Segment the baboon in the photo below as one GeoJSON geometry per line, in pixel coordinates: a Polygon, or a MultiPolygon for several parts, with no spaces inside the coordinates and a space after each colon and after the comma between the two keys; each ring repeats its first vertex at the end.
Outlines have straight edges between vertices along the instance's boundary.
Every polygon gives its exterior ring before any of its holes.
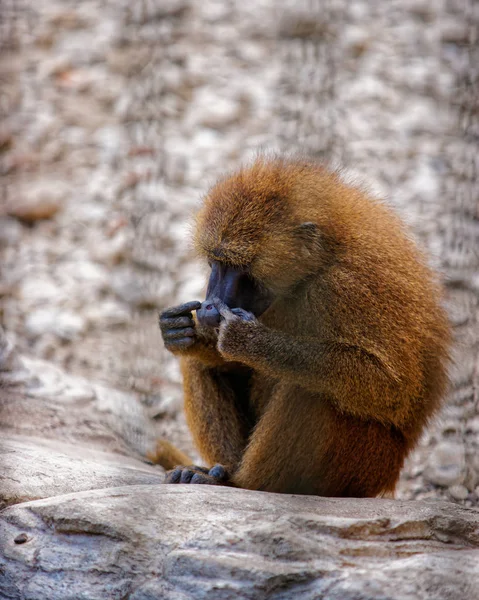
{"type": "MultiPolygon", "coordinates": [[[[406,456],[415,445],[426,423],[439,407],[446,388],[450,333],[438,283],[399,219],[386,205],[344,182],[340,174],[308,160],[261,156],[252,164],[218,182],[207,195],[197,217],[194,244],[199,256],[211,265],[205,303],[191,302],[164,311],[159,317],[165,348],[181,357],[187,421],[197,447],[208,467],[179,466],[167,472],[166,483],[204,483],[275,492],[354,497],[370,497],[393,492],[406,456]]],[[[169,444],[159,443],[156,460],[167,468],[186,459],[169,444]]]]}

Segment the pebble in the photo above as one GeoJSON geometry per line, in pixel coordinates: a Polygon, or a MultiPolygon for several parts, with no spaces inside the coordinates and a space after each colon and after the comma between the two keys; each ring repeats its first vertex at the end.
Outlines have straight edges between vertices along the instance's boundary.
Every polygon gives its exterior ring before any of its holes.
{"type": "Polygon", "coordinates": [[[11,200],[8,205],[7,210],[8,214],[26,223],[33,223],[37,221],[51,218],[59,212],[63,207],[63,199],[62,195],[51,191],[43,190],[35,190],[30,193],[28,197],[11,200]]]}
{"type": "Polygon", "coordinates": [[[81,385],[69,386],[61,392],[62,399],[65,401],[70,402],[76,406],[78,406],[82,403],[95,399],[95,394],[92,388],[91,388],[86,384],[81,385]]]}
{"type": "Polygon", "coordinates": [[[117,159],[121,152],[124,145],[122,138],[122,133],[119,127],[109,126],[105,126],[95,130],[94,139],[101,150],[103,159],[107,162],[117,159]]]}
{"type": "Polygon", "coordinates": [[[164,302],[163,298],[172,296],[174,288],[174,283],[172,279],[167,277],[165,272],[160,279],[156,274],[152,273],[143,274],[137,273],[130,269],[117,269],[113,275],[110,282],[111,287],[115,291],[119,298],[131,306],[137,308],[147,308],[163,306],[164,302]]]}
{"type": "Polygon", "coordinates": [[[466,433],[472,433],[478,436],[479,432],[479,415],[468,420],[468,421],[465,428],[466,429],[466,433]]]}
{"type": "Polygon", "coordinates": [[[468,497],[469,493],[468,489],[463,485],[458,484],[460,485],[454,485],[449,488],[449,492],[452,497],[457,500],[464,500],[468,497]]]}
{"type": "Polygon", "coordinates": [[[54,329],[54,333],[64,340],[73,340],[85,331],[86,325],[85,319],[79,314],[67,311],[58,313],[54,329]]]}
{"type": "Polygon", "coordinates": [[[86,310],[85,315],[86,319],[92,324],[99,325],[103,327],[108,327],[122,325],[129,323],[131,319],[131,313],[128,308],[116,301],[106,301],[95,306],[92,306],[86,310]]]}
{"type": "Polygon", "coordinates": [[[17,243],[20,239],[22,232],[22,225],[16,219],[11,217],[6,216],[4,217],[0,217],[0,247],[5,246],[11,246],[17,243]]]}
{"type": "Polygon", "coordinates": [[[65,383],[60,369],[51,363],[42,360],[34,359],[27,357],[22,357],[23,364],[29,374],[29,379],[26,388],[26,394],[30,397],[41,397],[56,396],[62,393],[65,389],[65,383]]]}
{"type": "Polygon", "coordinates": [[[31,312],[26,318],[25,325],[26,332],[31,336],[40,336],[51,331],[53,329],[55,321],[55,312],[51,309],[38,309],[31,312]]]}
{"type": "Polygon", "coordinates": [[[42,308],[32,311],[27,317],[25,323],[25,327],[28,334],[35,337],[41,336],[46,334],[53,333],[61,339],[66,340],[72,340],[79,336],[86,328],[86,322],[84,318],[78,314],[68,311],[59,311],[53,308],[42,308]]]}
{"type": "Polygon", "coordinates": [[[456,435],[456,434],[461,432],[461,426],[460,422],[453,420],[448,420],[443,423],[441,427],[443,434],[443,435],[448,436],[447,435],[451,436],[456,435]]]}
{"type": "Polygon", "coordinates": [[[93,258],[104,264],[111,266],[116,264],[127,258],[129,250],[130,235],[126,231],[122,230],[117,232],[111,239],[100,242],[91,251],[93,258]]]}
{"type": "Polygon", "coordinates": [[[160,417],[162,418],[166,415],[171,416],[175,416],[182,410],[183,404],[182,396],[178,389],[174,389],[170,392],[167,388],[165,385],[166,391],[162,388],[161,399],[147,411],[151,418],[156,419],[160,417]]]}
{"type": "Polygon", "coordinates": [[[211,90],[203,89],[195,99],[195,109],[194,118],[196,122],[195,125],[199,125],[207,128],[220,129],[233,124],[238,120],[240,113],[240,105],[235,101],[226,97],[220,97],[211,90]]]}
{"type": "Polygon", "coordinates": [[[431,483],[442,486],[454,486],[463,482],[465,475],[465,450],[463,445],[459,443],[447,442],[440,442],[433,450],[429,458],[428,465],[424,474],[426,479],[431,483]]]}
{"type": "Polygon", "coordinates": [[[53,305],[68,298],[68,291],[64,289],[51,277],[45,273],[40,273],[37,275],[32,274],[23,281],[20,287],[19,294],[20,297],[26,304],[29,310],[31,306],[43,304],[53,305]]]}
{"type": "Polygon", "coordinates": [[[20,361],[14,348],[14,344],[5,334],[5,333],[0,326],[0,372],[13,371],[20,368],[20,361]]]}
{"type": "Polygon", "coordinates": [[[78,406],[95,399],[95,392],[89,381],[81,377],[77,377],[69,375],[49,361],[45,361],[24,356],[22,358],[22,365],[25,373],[26,393],[28,397],[61,397],[63,401],[78,406]]]}
{"type": "Polygon", "coordinates": [[[140,3],[134,3],[130,5],[130,10],[129,17],[134,22],[143,23],[156,18],[159,19],[163,19],[169,16],[178,16],[190,6],[188,0],[163,0],[160,2],[148,3],[144,2],[140,3]]]}
{"type": "Polygon", "coordinates": [[[62,266],[63,275],[68,275],[83,285],[90,285],[94,287],[101,286],[108,280],[108,273],[104,266],[100,265],[88,260],[77,260],[66,263],[62,266]]]}
{"type": "Polygon", "coordinates": [[[40,80],[44,80],[50,77],[54,76],[71,68],[70,58],[64,54],[60,55],[56,53],[50,58],[48,58],[42,61],[38,69],[38,76],[40,80]]]}

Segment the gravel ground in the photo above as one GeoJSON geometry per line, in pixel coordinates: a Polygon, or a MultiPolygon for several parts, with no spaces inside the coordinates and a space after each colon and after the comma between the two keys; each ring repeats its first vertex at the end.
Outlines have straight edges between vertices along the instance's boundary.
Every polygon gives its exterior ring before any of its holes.
{"type": "Polygon", "coordinates": [[[385,198],[404,216],[448,283],[447,303],[458,337],[448,405],[409,461],[398,491],[399,498],[445,497],[470,505],[479,503],[478,299],[479,293],[479,218],[476,175],[477,127],[477,27],[479,19],[474,1],[362,0],[259,1],[117,0],[38,0],[2,0],[0,7],[1,81],[0,171],[2,178],[0,203],[0,320],[21,353],[50,361],[74,373],[116,388],[133,391],[147,405],[161,432],[190,452],[191,442],[181,414],[181,388],[177,362],[163,350],[156,323],[158,308],[202,297],[204,274],[189,254],[188,223],[203,194],[219,174],[234,168],[260,150],[300,151],[347,168],[351,176],[385,198]]]}

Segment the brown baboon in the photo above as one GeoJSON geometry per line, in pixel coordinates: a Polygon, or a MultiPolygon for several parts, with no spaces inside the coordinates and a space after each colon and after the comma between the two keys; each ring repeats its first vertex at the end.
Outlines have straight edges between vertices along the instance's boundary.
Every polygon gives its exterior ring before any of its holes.
{"type": "MultiPolygon", "coordinates": [[[[450,331],[433,275],[398,218],[387,206],[343,182],[339,175],[309,161],[259,158],[250,166],[217,183],[207,195],[197,218],[195,240],[196,251],[212,266],[205,302],[191,302],[162,312],[160,323],[166,348],[181,357],[187,421],[196,444],[208,467],[178,467],[166,474],[168,483],[205,483],[237,486],[255,490],[335,496],[374,496],[394,490],[405,457],[414,446],[428,420],[438,408],[446,387],[450,331]]],[[[170,469],[179,457],[171,446],[162,444],[156,460],[170,469]]]]}

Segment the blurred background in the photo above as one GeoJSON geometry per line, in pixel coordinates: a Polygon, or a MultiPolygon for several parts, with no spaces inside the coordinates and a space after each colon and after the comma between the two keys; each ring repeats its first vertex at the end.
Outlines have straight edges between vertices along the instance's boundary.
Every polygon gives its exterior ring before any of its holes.
{"type": "MultiPolygon", "coordinates": [[[[59,368],[71,376],[69,403],[85,403],[85,382],[93,382],[115,408],[106,410],[115,430],[115,419],[123,419],[120,434],[135,451],[144,454],[156,435],[166,436],[186,451],[193,452],[181,411],[181,384],[177,361],[163,350],[157,324],[158,309],[202,297],[205,271],[192,260],[189,243],[189,222],[203,195],[219,174],[235,168],[261,150],[298,151],[346,168],[355,179],[396,207],[446,283],[446,304],[457,336],[451,388],[446,407],[407,464],[397,493],[400,498],[445,497],[468,505],[479,504],[479,207],[477,178],[479,121],[479,4],[473,0],[201,0],[35,0],[0,0],[0,322],[10,342],[38,375],[35,384],[55,396],[59,368]],[[146,432],[139,415],[147,415],[151,428],[146,432]]],[[[21,427],[54,437],[55,425],[41,427],[26,416],[21,427]]]]}

